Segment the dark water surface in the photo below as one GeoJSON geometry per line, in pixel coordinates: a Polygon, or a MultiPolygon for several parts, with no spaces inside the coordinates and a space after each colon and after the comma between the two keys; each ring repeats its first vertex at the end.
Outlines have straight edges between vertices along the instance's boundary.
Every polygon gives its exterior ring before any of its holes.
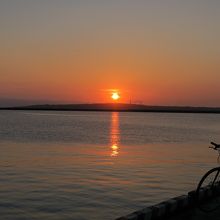
{"type": "Polygon", "coordinates": [[[210,141],[220,142],[220,115],[214,114],[144,113],[89,112],[0,111],[0,213],[1,219],[23,220],[28,219],[75,219],[79,220],[88,219],[112,219],[168,198],[182,194],[195,188],[202,174],[212,167],[217,165],[217,154],[208,148],[210,141]]]}

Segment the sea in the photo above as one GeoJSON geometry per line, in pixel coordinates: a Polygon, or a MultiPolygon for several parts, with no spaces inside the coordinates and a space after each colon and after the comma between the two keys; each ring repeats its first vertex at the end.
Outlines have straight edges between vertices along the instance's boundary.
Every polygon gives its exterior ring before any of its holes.
{"type": "Polygon", "coordinates": [[[219,153],[209,148],[211,141],[220,142],[220,114],[162,113],[115,112],[25,111],[0,111],[0,219],[5,220],[93,220],[111,220],[170,198],[182,195],[196,188],[203,174],[212,168],[218,166],[217,157],[219,153]]]}

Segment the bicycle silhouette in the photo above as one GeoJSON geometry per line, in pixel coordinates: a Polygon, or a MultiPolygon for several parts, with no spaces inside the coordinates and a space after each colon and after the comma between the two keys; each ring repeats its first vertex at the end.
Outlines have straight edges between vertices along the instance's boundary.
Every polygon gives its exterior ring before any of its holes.
{"type": "MultiPolygon", "coordinates": [[[[202,201],[201,196],[203,194],[209,195],[207,197],[214,199],[219,193],[220,181],[220,167],[215,167],[207,172],[202,178],[199,183],[196,190],[196,197],[197,207],[202,211],[206,212],[210,212],[215,210],[220,207],[220,205],[219,201],[215,202],[212,202],[212,204],[206,202],[208,201],[202,201]]],[[[211,142],[212,147],[211,145],[209,148],[211,148],[214,150],[218,151],[218,157],[217,161],[219,162],[220,152],[220,144],[217,144],[213,142],[211,142]]]]}

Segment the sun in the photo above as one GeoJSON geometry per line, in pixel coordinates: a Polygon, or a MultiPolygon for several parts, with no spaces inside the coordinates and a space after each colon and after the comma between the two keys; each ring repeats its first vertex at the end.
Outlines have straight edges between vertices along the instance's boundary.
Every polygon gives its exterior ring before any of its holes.
{"type": "Polygon", "coordinates": [[[118,92],[113,92],[111,96],[112,99],[116,101],[120,98],[120,94],[119,96],[118,92]]]}

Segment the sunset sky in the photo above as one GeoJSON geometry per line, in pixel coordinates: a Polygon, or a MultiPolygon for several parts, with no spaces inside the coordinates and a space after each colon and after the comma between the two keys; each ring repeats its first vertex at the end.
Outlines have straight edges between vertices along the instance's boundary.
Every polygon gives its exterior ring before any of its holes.
{"type": "Polygon", "coordinates": [[[205,106],[220,106],[220,0],[215,0],[98,0],[0,0],[0,105],[30,103],[78,103],[111,102],[111,91],[116,90],[120,92],[121,102],[129,102],[131,97],[133,103],[141,103],[149,105],[182,105],[205,106]]]}

